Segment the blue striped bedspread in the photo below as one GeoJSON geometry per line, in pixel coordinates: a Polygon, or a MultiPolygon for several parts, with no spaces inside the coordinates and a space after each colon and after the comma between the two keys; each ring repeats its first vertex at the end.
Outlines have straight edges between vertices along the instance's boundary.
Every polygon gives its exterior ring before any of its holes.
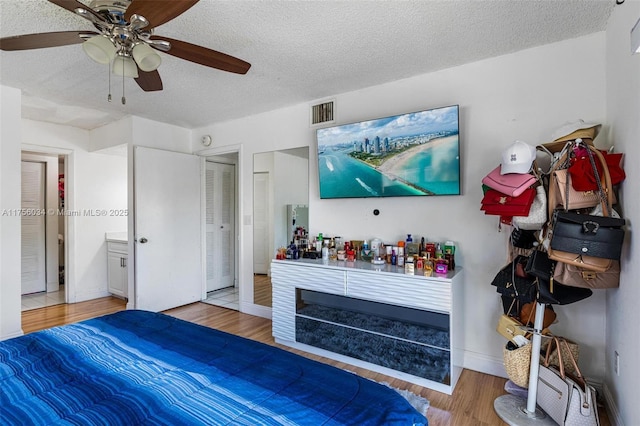
{"type": "Polygon", "coordinates": [[[41,331],[0,342],[0,425],[217,425],[427,425],[427,420],[394,390],[346,371],[261,343],[157,313],[129,310],[73,324],[41,331]]]}

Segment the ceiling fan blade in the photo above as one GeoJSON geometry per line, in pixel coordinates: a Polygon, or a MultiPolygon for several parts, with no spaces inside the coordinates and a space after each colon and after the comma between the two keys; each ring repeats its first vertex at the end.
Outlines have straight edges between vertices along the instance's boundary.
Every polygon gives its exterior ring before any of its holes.
{"type": "Polygon", "coordinates": [[[86,5],[76,0],[48,0],[48,1],[73,13],[76,13],[75,9],[79,8],[84,9],[96,17],[101,21],[104,21],[104,18],[102,16],[86,5]]]}
{"type": "Polygon", "coordinates": [[[139,69],[138,72],[139,75],[135,80],[142,90],[146,92],[157,91],[162,91],[163,87],[162,81],[159,74],[157,70],[149,72],[145,72],[139,69]]]}
{"type": "Polygon", "coordinates": [[[80,36],[85,35],[89,36],[98,34],[90,31],[64,31],[60,32],[39,33],[13,36],[0,39],[0,49],[7,51],[24,50],[44,48],[62,46],[82,43],[86,40],[80,36]]]}
{"type": "Polygon", "coordinates": [[[242,60],[226,54],[206,48],[182,41],[154,35],[149,38],[152,40],[160,40],[169,42],[171,47],[166,53],[173,56],[206,66],[230,72],[241,74],[246,74],[252,65],[242,60]]]}
{"type": "Polygon", "coordinates": [[[154,28],[163,24],[173,19],[183,13],[197,3],[200,0],[174,0],[170,1],[162,0],[132,0],[125,13],[125,20],[129,23],[133,14],[141,15],[150,22],[150,28],[154,28]]]}

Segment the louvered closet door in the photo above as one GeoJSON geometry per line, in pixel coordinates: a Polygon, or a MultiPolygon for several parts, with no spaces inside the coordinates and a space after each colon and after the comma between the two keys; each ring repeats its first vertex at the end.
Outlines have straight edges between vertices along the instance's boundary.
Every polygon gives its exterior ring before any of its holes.
{"type": "Polygon", "coordinates": [[[21,246],[21,293],[26,294],[46,291],[46,262],[45,239],[45,214],[34,214],[37,212],[41,213],[45,208],[45,163],[21,161],[21,176],[22,180],[21,189],[21,204],[23,211],[21,218],[22,241],[21,246]]]}
{"type": "Polygon", "coordinates": [[[206,162],[206,234],[207,256],[207,292],[233,286],[235,281],[235,243],[234,239],[235,219],[235,165],[219,163],[206,162]]]}

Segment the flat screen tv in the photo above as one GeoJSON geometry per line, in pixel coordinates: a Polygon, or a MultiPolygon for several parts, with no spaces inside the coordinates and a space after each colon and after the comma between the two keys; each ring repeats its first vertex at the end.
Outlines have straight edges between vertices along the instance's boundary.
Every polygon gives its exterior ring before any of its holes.
{"type": "Polygon", "coordinates": [[[319,129],[317,133],[320,199],[338,198],[394,197],[411,196],[460,195],[459,112],[459,106],[455,105],[360,122],[319,129]]]}

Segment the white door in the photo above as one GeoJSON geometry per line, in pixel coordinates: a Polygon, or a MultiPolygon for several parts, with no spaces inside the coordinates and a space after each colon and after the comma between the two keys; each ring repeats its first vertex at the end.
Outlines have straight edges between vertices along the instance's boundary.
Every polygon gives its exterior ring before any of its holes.
{"type": "Polygon", "coordinates": [[[199,156],[141,147],[135,147],[134,154],[135,244],[134,286],[135,292],[135,308],[153,311],[159,311],[201,300],[202,290],[201,233],[201,165],[199,156]]]}
{"type": "Polygon", "coordinates": [[[235,165],[212,162],[206,162],[206,234],[207,256],[207,292],[233,286],[235,279],[235,190],[235,165]]]}
{"type": "Polygon", "coordinates": [[[21,246],[21,293],[26,294],[46,291],[46,259],[45,236],[45,163],[21,161],[21,205],[22,209],[21,224],[22,241],[21,246]]]}
{"type": "Polygon", "coordinates": [[[269,173],[265,172],[254,173],[254,200],[253,198],[254,210],[253,245],[254,249],[254,274],[267,274],[270,263],[271,256],[269,244],[269,203],[270,199],[269,192],[269,173]]]}

